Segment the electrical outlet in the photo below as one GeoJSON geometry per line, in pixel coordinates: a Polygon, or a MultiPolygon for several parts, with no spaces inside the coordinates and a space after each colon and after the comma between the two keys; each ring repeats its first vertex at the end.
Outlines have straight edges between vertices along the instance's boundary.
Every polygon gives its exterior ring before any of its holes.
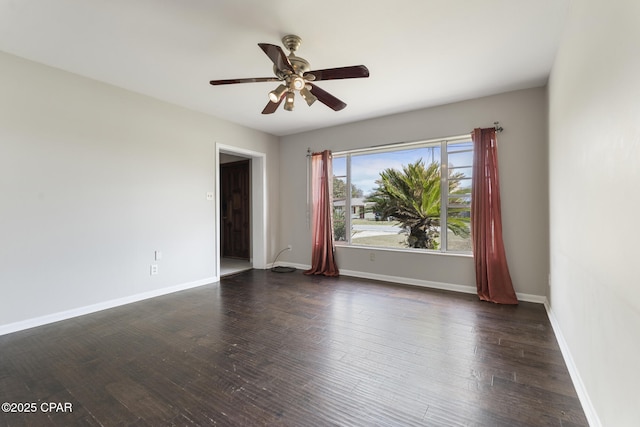
{"type": "Polygon", "coordinates": [[[290,243],[288,246],[287,244],[287,249],[288,251],[292,251],[292,246],[290,243]]]}
{"type": "Polygon", "coordinates": [[[156,261],[161,260],[162,258],[162,252],[160,251],[155,251],[154,256],[156,261]]]}
{"type": "Polygon", "coordinates": [[[157,275],[158,273],[158,265],[156,264],[152,264],[150,268],[150,274],[153,275],[157,275]]]}

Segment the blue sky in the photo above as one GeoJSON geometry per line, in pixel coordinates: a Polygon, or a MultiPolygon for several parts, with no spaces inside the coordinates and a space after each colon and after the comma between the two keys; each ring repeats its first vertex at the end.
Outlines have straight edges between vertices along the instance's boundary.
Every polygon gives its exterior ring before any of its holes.
{"type": "MultiPolygon", "coordinates": [[[[414,162],[420,158],[427,164],[431,163],[432,159],[439,163],[440,159],[440,146],[434,146],[388,152],[356,155],[352,155],[351,160],[351,166],[352,184],[362,190],[365,196],[371,193],[376,186],[375,182],[379,177],[380,172],[387,168],[392,168],[400,170],[403,166],[414,162]]],[[[470,166],[472,163],[472,153],[469,152],[451,155],[448,163],[454,166],[470,166]]],[[[334,157],[333,162],[333,172],[335,176],[342,176],[346,175],[346,157],[334,157]]],[[[455,151],[457,146],[461,149],[470,148],[467,144],[461,145],[449,145],[449,151],[455,151]]]]}

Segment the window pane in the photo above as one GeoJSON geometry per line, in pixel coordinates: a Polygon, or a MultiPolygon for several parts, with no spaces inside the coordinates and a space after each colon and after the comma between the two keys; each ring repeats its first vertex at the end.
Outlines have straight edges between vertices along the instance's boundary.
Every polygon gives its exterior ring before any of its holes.
{"type": "MultiPolygon", "coordinates": [[[[470,141],[464,141],[466,142],[455,143],[451,143],[447,144],[448,162],[449,168],[462,168],[466,167],[471,168],[473,164],[473,143],[470,141]]],[[[468,177],[471,177],[470,172],[469,173],[468,177]]]]}
{"type": "Polygon", "coordinates": [[[334,234],[336,242],[367,246],[467,252],[472,251],[469,234],[473,155],[473,145],[471,141],[450,142],[440,141],[422,145],[381,147],[375,151],[349,153],[334,158],[334,234]],[[447,160],[447,175],[442,179],[440,162],[444,155],[447,160]],[[447,233],[446,241],[441,234],[445,229],[447,233]]]}
{"type": "Polygon", "coordinates": [[[470,212],[472,177],[473,153],[473,143],[469,141],[447,143],[448,179],[447,218],[447,251],[456,252],[471,252],[470,223],[470,212]]]}
{"type": "Polygon", "coordinates": [[[449,166],[449,179],[457,179],[464,178],[471,179],[472,177],[472,167],[453,167],[449,166]]]}
{"type": "Polygon", "coordinates": [[[448,197],[448,206],[451,207],[460,207],[460,205],[466,206],[466,207],[470,206],[471,200],[471,195],[472,194],[469,193],[465,194],[450,194],[448,197]]]}
{"type": "Polygon", "coordinates": [[[346,228],[345,213],[344,211],[334,206],[333,215],[334,242],[338,243],[339,242],[346,242],[346,228]]]}
{"type": "Polygon", "coordinates": [[[448,213],[447,222],[448,229],[447,232],[447,251],[462,251],[468,252],[472,250],[470,232],[470,208],[464,208],[462,209],[449,209],[448,213]]]}
{"type": "Polygon", "coordinates": [[[397,221],[382,221],[358,220],[353,220],[352,231],[352,244],[367,246],[403,248],[407,248],[407,234],[402,227],[397,221]]]}
{"type": "Polygon", "coordinates": [[[333,158],[333,218],[334,240],[336,242],[346,242],[346,223],[345,219],[346,199],[346,158],[344,157],[333,158]]]}
{"type": "Polygon", "coordinates": [[[332,169],[333,167],[333,195],[334,201],[340,199],[344,200],[346,192],[346,158],[343,157],[333,158],[332,169]]]}
{"type": "Polygon", "coordinates": [[[467,141],[454,142],[450,142],[446,145],[448,145],[448,152],[450,153],[460,151],[473,151],[473,142],[469,140],[467,141]]]}
{"type": "Polygon", "coordinates": [[[361,197],[352,197],[352,244],[383,247],[404,248],[438,249],[440,229],[440,167],[441,145],[428,146],[391,151],[361,154],[352,154],[351,159],[351,182],[361,197]],[[421,217],[423,221],[413,222],[413,226],[409,224],[410,220],[421,217]]]}
{"type": "Polygon", "coordinates": [[[333,174],[337,176],[346,176],[346,157],[341,156],[339,157],[333,157],[332,162],[332,166],[333,174]]]}
{"type": "Polygon", "coordinates": [[[440,146],[428,147],[408,149],[367,154],[362,154],[352,155],[351,160],[351,181],[353,186],[361,191],[364,196],[370,195],[377,186],[376,181],[380,179],[380,173],[386,169],[395,169],[400,171],[409,164],[421,160],[425,166],[435,162],[439,164],[440,160],[440,146]]]}

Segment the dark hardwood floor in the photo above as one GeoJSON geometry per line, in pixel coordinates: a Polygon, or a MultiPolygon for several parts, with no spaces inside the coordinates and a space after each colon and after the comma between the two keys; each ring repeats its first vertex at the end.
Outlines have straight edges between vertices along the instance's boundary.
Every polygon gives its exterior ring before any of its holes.
{"type": "Polygon", "coordinates": [[[294,426],[584,426],[588,425],[542,304],[525,303],[512,307],[481,302],[474,296],[344,277],[338,279],[303,276],[300,271],[288,274],[252,270],[225,278],[218,283],[0,337],[0,401],[36,404],[35,413],[0,413],[0,425],[64,426],[83,425],[126,426],[192,425],[241,426],[279,425],[294,426]],[[73,411],[59,412],[67,402],[73,411]],[[49,410],[48,402],[62,404],[49,410]]]}

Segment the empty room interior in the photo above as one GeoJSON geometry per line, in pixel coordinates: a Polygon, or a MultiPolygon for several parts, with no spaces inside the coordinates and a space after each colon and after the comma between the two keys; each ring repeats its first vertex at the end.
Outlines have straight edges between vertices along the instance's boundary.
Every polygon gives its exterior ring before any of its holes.
{"type": "Polygon", "coordinates": [[[640,197],[640,6],[638,0],[401,1],[386,3],[328,1],[310,6],[293,0],[84,2],[76,0],[26,1],[0,0],[0,402],[0,425],[220,425],[637,426],[640,419],[640,267],[636,221],[640,197]],[[483,300],[479,289],[476,212],[477,131],[491,132],[499,166],[500,240],[517,304],[483,300]],[[414,229],[389,202],[391,169],[409,174],[408,152],[416,169],[436,168],[437,212],[414,229]],[[340,274],[303,274],[315,269],[318,244],[315,177],[316,159],[329,152],[331,240],[327,250],[340,274]]]}

